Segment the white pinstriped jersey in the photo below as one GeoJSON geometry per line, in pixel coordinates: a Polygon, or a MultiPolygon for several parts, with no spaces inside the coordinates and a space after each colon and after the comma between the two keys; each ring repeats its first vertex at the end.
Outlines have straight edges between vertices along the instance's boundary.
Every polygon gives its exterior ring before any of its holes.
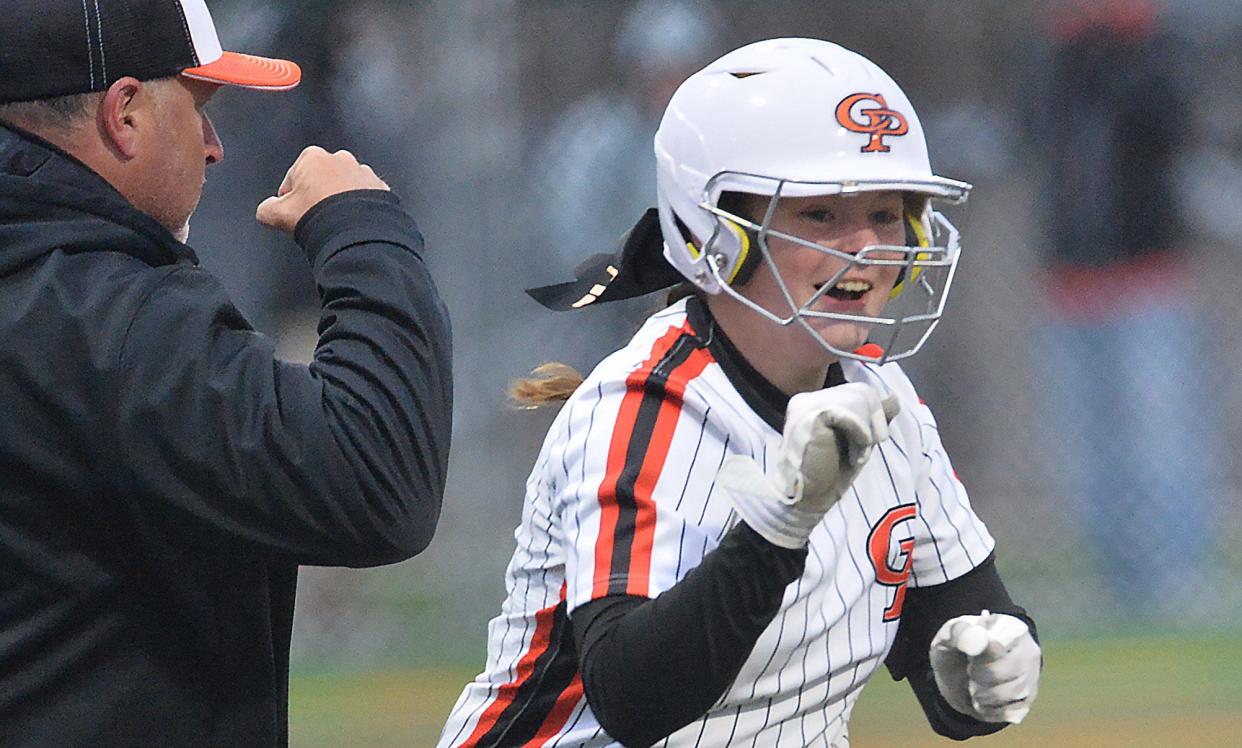
{"type": "MultiPolygon", "coordinates": [[[[677,583],[711,551],[737,519],[726,496],[714,488],[714,476],[727,453],[750,455],[766,467],[775,464],[780,442],[780,418],[749,385],[730,351],[723,350],[701,305],[683,301],[651,317],[628,346],[604,360],[564,406],[549,432],[527,485],[526,501],[506,579],[508,594],[499,616],[490,622],[486,670],[464,689],[444,729],[439,746],[616,746],[600,727],[584,697],[567,615],[580,605],[614,593],[653,597],[677,583]]],[[[846,380],[872,382],[897,392],[903,408],[891,425],[891,438],[878,446],[850,489],[812,534],[804,575],[788,587],[779,613],[759,638],[733,685],[709,712],[657,746],[847,746],[847,719],[863,685],[882,663],[894,639],[906,586],[936,585],[965,574],[990,555],[994,542],[973,510],[941,444],[934,419],[896,363],[881,367],[850,361],[841,365],[846,380]]]]}

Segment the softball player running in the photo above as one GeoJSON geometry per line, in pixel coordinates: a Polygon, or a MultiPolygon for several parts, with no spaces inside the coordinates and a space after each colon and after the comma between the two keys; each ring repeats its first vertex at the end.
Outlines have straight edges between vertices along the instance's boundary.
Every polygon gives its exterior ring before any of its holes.
{"type": "Polygon", "coordinates": [[[490,623],[487,668],[461,693],[440,740],[440,746],[847,746],[849,714],[867,680],[885,663],[894,677],[908,679],[934,730],[955,739],[987,734],[1022,720],[1035,696],[1042,660],[1030,617],[1010,600],[993,564],[993,539],[974,512],[941,444],[934,419],[896,362],[918,351],[943,313],[959,254],[958,233],[930,202],[965,200],[970,185],[932,175],[920,123],[902,90],[873,62],[829,42],[781,38],[743,46],[690,77],[673,96],[655,139],[658,207],[638,222],[615,255],[598,255],[580,267],[578,280],[531,291],[548,307],[567,310],[680,285],[680,299],[652,316],[627,346],[608,357],[583,381],[561,372],[519,383],[518,394],[528,402],[566,399],[532,472],[501,614],[490,623]]]}

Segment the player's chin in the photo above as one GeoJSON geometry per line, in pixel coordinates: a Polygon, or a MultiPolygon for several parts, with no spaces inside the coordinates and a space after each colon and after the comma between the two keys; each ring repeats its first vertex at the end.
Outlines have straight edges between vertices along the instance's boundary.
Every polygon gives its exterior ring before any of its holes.
{"type": "Polygon", "coordinates": [[[853,351],[862,345],[867,341],[870,331],[870,326],[862,323],[821,319],[811,321],[811,328],[827,343],[835,349],[847,351],[853,351]]]}

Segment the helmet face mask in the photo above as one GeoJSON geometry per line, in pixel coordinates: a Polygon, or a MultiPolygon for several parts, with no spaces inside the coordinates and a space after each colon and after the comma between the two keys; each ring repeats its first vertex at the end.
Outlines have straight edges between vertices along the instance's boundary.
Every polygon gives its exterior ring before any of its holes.
{"type": "Polygon", "coordinates": [[[947,218],[927,206],[919,215],[909,209],[910,199],[903,217],[909,244],[872,244],[855,251],[845,251],[772,227],[772,222],[786,185],[777,180],[761,217],[753,218],[712,205],[705,200],[699,207],[717,217],[720,227],[700,250],[709,279],[724,293],[779,326],[799,325],[821,346],[834,356],[881,363],[913,356],[923,346],[943,314],[960,255],[958,232],[947,218]],[[877,316],[820,310],[815,308],[836,284],[856,270],[873,267],[901,269],[883,312],[877,316]],[[807,299],[797,300],[772,251],[772,239],[813,250],[840,261],[842,266],[807,299]],[[858,350],[845,350],[830,343],[812,324],[817,320],[857,323],[871,329],[871,345],[858,350]],[[756,264],[766,265],[785,302],[778,308],[767,308],[745,295],[745,282],[736,282],[739,277],[749,278],[756,264]],[[744,233],[745,252],[735,261],[716,245],[730,241],[739,231],[744,233]]]}
{"type": "Polygon", "coordinates": [[[655,140],[658,205],[667,261],[694,285],[708,294],[726,293],[779,326],[799,325],[834,356],[881,363],[911,356],[922,347],[944,311],[960,251],[957,229],[930,205],[931,198],[961,203],[971,185],[932,174],[920,122],[898,84],[867,59],[826,41],[780,38],[752,44],[730,53],[687,80],[672,98],[655,140]],[[906,244],[871,246],[849,253],[777,229],[771,220],[783,198],[844,195],[891,190],[905,195],[906,244]],[[813,308],[837,281],[858,268],[900,266],[899,280],[882,314],[871,316],[822,311],[813,308]],[[771,254],[770,239],[812,249],[843,261],[840,272],[809,299],[796,299],[771,254]],[[759,264],[769,267],[785,300],[779,309],[764,308],[739,291],[759,264]],[[859,324],[870,330],[874,344],[855,351],[835,347],[814,328],[832,320],[859,324]],[[764,215],[746,216],[721,208],[721,197],[728,192],[769,197],[764,215]]]}

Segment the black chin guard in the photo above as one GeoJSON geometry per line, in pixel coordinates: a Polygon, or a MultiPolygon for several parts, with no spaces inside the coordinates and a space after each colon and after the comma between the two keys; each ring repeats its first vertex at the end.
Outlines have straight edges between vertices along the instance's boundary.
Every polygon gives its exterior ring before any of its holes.
{"type": "Polygon", "coordinates": [[[620,248],[613,254],[601,253],[590,256],[575,268],[576,280],[562,283],[526,289],[528,295],[546,308],[556,311],[568,311],[599,303],[638,297],[674,286],[682,280],[682,276],[663,257],[663,239],[657,209],[651,207],[620,240],[620,248]]]}

